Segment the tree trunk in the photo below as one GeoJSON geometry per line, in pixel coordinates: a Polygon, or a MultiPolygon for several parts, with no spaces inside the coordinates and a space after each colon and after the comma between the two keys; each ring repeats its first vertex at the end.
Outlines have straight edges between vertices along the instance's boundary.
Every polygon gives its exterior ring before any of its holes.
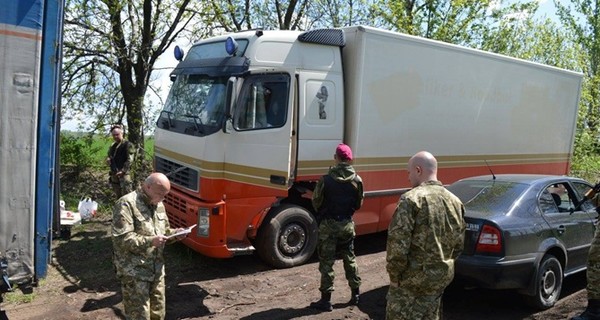
{"type": "Polygon", "coordinates": [[[127,115],[128,139],[131,142],[135,144],[137,148],[143,149],[144,147],[143,114],[143,103],[144,97],[142,93],[132,93],[129,99],[125,99],[127,115]]]}

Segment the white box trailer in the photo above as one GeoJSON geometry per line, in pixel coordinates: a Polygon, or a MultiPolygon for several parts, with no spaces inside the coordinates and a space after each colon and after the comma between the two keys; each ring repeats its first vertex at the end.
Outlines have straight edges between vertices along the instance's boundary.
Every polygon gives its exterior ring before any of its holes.
{"type": "MultiPolygon", "coordinates": [[[[414,153],[424,149],[439,157],[441,168],[463,168],[470,171],[456,174],[463,176],[472,175],[474,169],[481,173],[488,172],[486,162],[492,166],[512,166],[511,172],[567,174],[573,144],[582,74],[495,54],[382,30],[364,27],[344,28],[346,43],[343,52],[347,113],[344,139],[352,146],[359,157],[375,158],[402,157],[402,163],[414,153]]],[[[443,180],[450,183],[457,178],[453,177],[443,180]]],[[[392,163],[399,163],[397,158],[392,163]]]]}
{"type": "Polygon", "coordinates": [[[354,152],[354,165],[364,182],[366,198],[363,207],[353,215],[358,235],[386,230],[400,194],[409,188],[406,170],[407,159],[420,150],[431,151],[439,161],[438,178],[447,185],[463,177],[489,173],[533,173],[568,174],[573,144],[582,74],[445,43],[362,26],[338,29],[323,29],[304,32],[253,30],[201,40],[194,45],[172,73],[173,84],[155,131],[155,169],[169,175],[173,187],[165,202],[171,223],[179,227],[199,225],[183,242],[198,252],[215,257],[227,257],[257,251],[264,260],[280,268],[304,263],[315,249],[317,226],[310,200],[310,190],[333,163],[333,152],[340,141],[349,144],[354,152]]]}

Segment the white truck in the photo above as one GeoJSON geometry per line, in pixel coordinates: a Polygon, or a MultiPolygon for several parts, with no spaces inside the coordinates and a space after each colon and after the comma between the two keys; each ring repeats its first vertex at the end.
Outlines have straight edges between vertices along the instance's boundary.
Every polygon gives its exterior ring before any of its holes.
{"type": "MultiPolygon", "coordinates": [[[[0,273],[2,277],[0,284],[0,302],[2,293],[18,286],[28,286],[45,277],[50,259],[52,235],[59,227],[52,222],[58,222],[58,190],[56,181],[58,149],[60,87],[63,0],[0,0],[0,185],[0,273]]],[[[0,319],[4,313],[0,311],[0,319]]]]}
{"type": "Polygon", "coordinates": [[[179,228],[199,224],[183,242],[200,253],[215,257],[230,257],[255,251],[266,261],[276,267],[289,267],[306,262],[315,251],[317,227],[310,196],[317,180],[332,165],[335,147],[342,141],[354,150],[354,166],[365,183],[365,204],[354,216],[358,235],[386,230],[401,193],[409,188],[406,170],[407,159],[420,150],[431,151],[439,161],[439,179],[447,184],[464,177],[490,173],[526,173],[567,174],[572,153],[582,75],[575,72],[440,42],[364,26],[336,29],[322,29],[303,32],[254,30],[210,38],[195,43],[184,58],[183,51],[176,47],[175,56],[181,61],[171,74],[173,83],[165,105],[158,119],[155,134],[155,168],[169,176],[173,187],[165,202],[171,223],[179,228]]]}

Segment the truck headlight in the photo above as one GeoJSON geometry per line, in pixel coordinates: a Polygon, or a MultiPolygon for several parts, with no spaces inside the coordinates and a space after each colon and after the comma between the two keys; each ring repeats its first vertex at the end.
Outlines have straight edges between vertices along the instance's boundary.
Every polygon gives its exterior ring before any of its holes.
{"type": "Polygon", "coordinates": [[[198,217],[197,234],[198,236],[207,237],[209,236],[210,224],[210,213],[208,208],[199,208],[198,213],[198,217]]]}

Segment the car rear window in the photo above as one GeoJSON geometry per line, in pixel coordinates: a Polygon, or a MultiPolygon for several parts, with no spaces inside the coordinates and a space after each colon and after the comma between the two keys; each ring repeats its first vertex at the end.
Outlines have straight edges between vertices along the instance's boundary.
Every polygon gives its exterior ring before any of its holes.
{"type": "Polygon", "coordinates": [[[483,213],[506,213],[520,196],[526,189],[528,185],[520,183],[501,181],[488,181],[467,180],[463,181],[458,181],[447,188],[462,201],[466,209],[476,211],[483,213]]]}

